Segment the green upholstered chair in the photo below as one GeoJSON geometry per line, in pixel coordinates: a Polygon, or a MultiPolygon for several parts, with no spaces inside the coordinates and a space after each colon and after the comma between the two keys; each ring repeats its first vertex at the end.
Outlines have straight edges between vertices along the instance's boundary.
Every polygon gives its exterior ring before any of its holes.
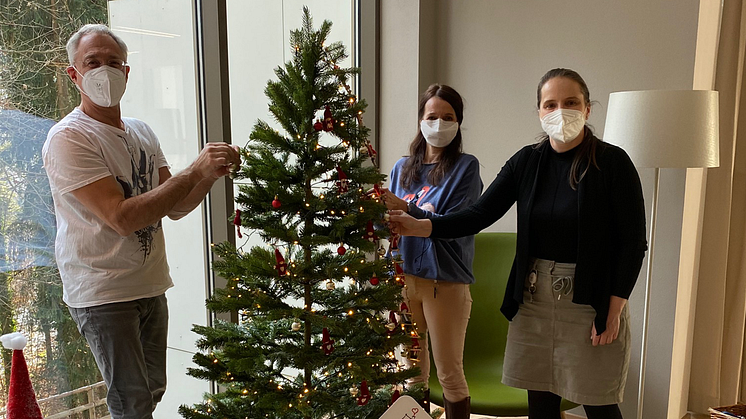
{"type": "MultiPolygon", "coordinates": [[[[515,253],[516,241],[516,233],[502,233],[484,232],[476,235],[476,249],[473,267],[476,283],[471,286],[471,294],[473,301],[471,315],[466,336],[464,359],[464,369],[470,391],[472,413],[495,416],[528,416],[527,391],[510,387],[501,383],[504,354],[509,323],[499,311],[515,253]]],[[[435,365],[432,361],[429,383],[431,391],[431,398],[434,403],[443,406],[442,389],[438,381],[435,365]]],[[[578,406],[563,399],[562,411],[578,406]]]]}

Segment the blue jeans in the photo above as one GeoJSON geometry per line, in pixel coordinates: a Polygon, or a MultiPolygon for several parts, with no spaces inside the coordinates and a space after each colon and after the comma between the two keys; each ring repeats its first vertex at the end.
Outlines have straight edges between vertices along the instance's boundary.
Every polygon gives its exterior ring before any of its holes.
{"type": "Polygon", "coordinates": [[[107,402],[112,419],[151,419],[153,411],[165,392],[166,386],[166,355],[168,320],[168,309],[165,294],[155,297],[85,308],[68,308],[80,332],[86,339],[91,349],[108,389],[107,402]]]}

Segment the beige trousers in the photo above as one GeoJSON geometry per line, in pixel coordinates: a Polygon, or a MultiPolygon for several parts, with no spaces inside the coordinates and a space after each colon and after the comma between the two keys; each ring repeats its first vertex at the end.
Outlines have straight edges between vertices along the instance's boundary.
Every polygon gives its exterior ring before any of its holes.
{"type": "Polygon", "coordinates": [[[416,364],[421,370],[421,374],[410,381],[414,383],[427,383],[430,375],[430,347],[437,370],[438,378],[443,390],[445,398],[456,403],[470,396],[463,369],[464,341],[472,304],[472,300],[468,284],[439,281],[406,275],[405,286],[403,290],[403,296],[420,337],[419,342],[422,350],[416,364]]]}

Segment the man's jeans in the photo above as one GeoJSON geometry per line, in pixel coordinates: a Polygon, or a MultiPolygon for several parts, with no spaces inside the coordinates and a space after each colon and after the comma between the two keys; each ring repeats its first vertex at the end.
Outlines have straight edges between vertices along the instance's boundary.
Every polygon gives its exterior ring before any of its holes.
{"type": "Polygon", "coordinates": [[[80,332],[86,339],[91,349],[108,389],[107,402],[112,419],[150,419],[157,403],[161,400],[166,388],[166,351],[168,320],[168,309],[165,294],[155,297],[85,308],[68,308],[80,332]]]}

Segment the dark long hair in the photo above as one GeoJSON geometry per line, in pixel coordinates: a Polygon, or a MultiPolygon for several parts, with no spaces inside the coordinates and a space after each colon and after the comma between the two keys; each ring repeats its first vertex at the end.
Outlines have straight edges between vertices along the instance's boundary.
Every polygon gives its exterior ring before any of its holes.
{"type": "Polygon", "coordinates": [[[437,97],[449,103],[454,110],[459,127],[456,135],[450,144],[446,146],[435,167],[429,172],[427,180],[433,185],[439,184],[448,172],[455,164],[462,151],[462,143],[461,126],[463,119],[463,100],[457,91],[450,86],[432,83],[420,97],[418,111],[418,130],[417,134],[410,144],[409,150],[410,156],[405,162],[402,169],[401,185],[406,189],[419,180],[419,171],[423,164],[427,148],[427,143],[419,127],[419,123],[424,115],[426,103],[433,97],[437,97]]]}
{"type": "MultiPolygon", "coordinates": [[[[596,151],[598,140],[593,134],[592,129],[586,124],[583,131],[583,140],[578,148],[572,163],[568,181],[573,189],[577,191],[577,186],[586,173],[591,164],[599,169],[596,159],[596,151]]],[[[544,74],[539,83],[537,90],[537,109],[540,109],[541,103],[541,91],[546,82],[557,77],[563,77],[571,80],[575,82],[579,85],[586,106],[590,107],[591,105],[589,90],[583,78],[576,72],[572,70],[563,68],[555,68],[544,74]]],[[[539,146],[549,139],[548,135],[544,134],[541,138],[539,146]]]]}

